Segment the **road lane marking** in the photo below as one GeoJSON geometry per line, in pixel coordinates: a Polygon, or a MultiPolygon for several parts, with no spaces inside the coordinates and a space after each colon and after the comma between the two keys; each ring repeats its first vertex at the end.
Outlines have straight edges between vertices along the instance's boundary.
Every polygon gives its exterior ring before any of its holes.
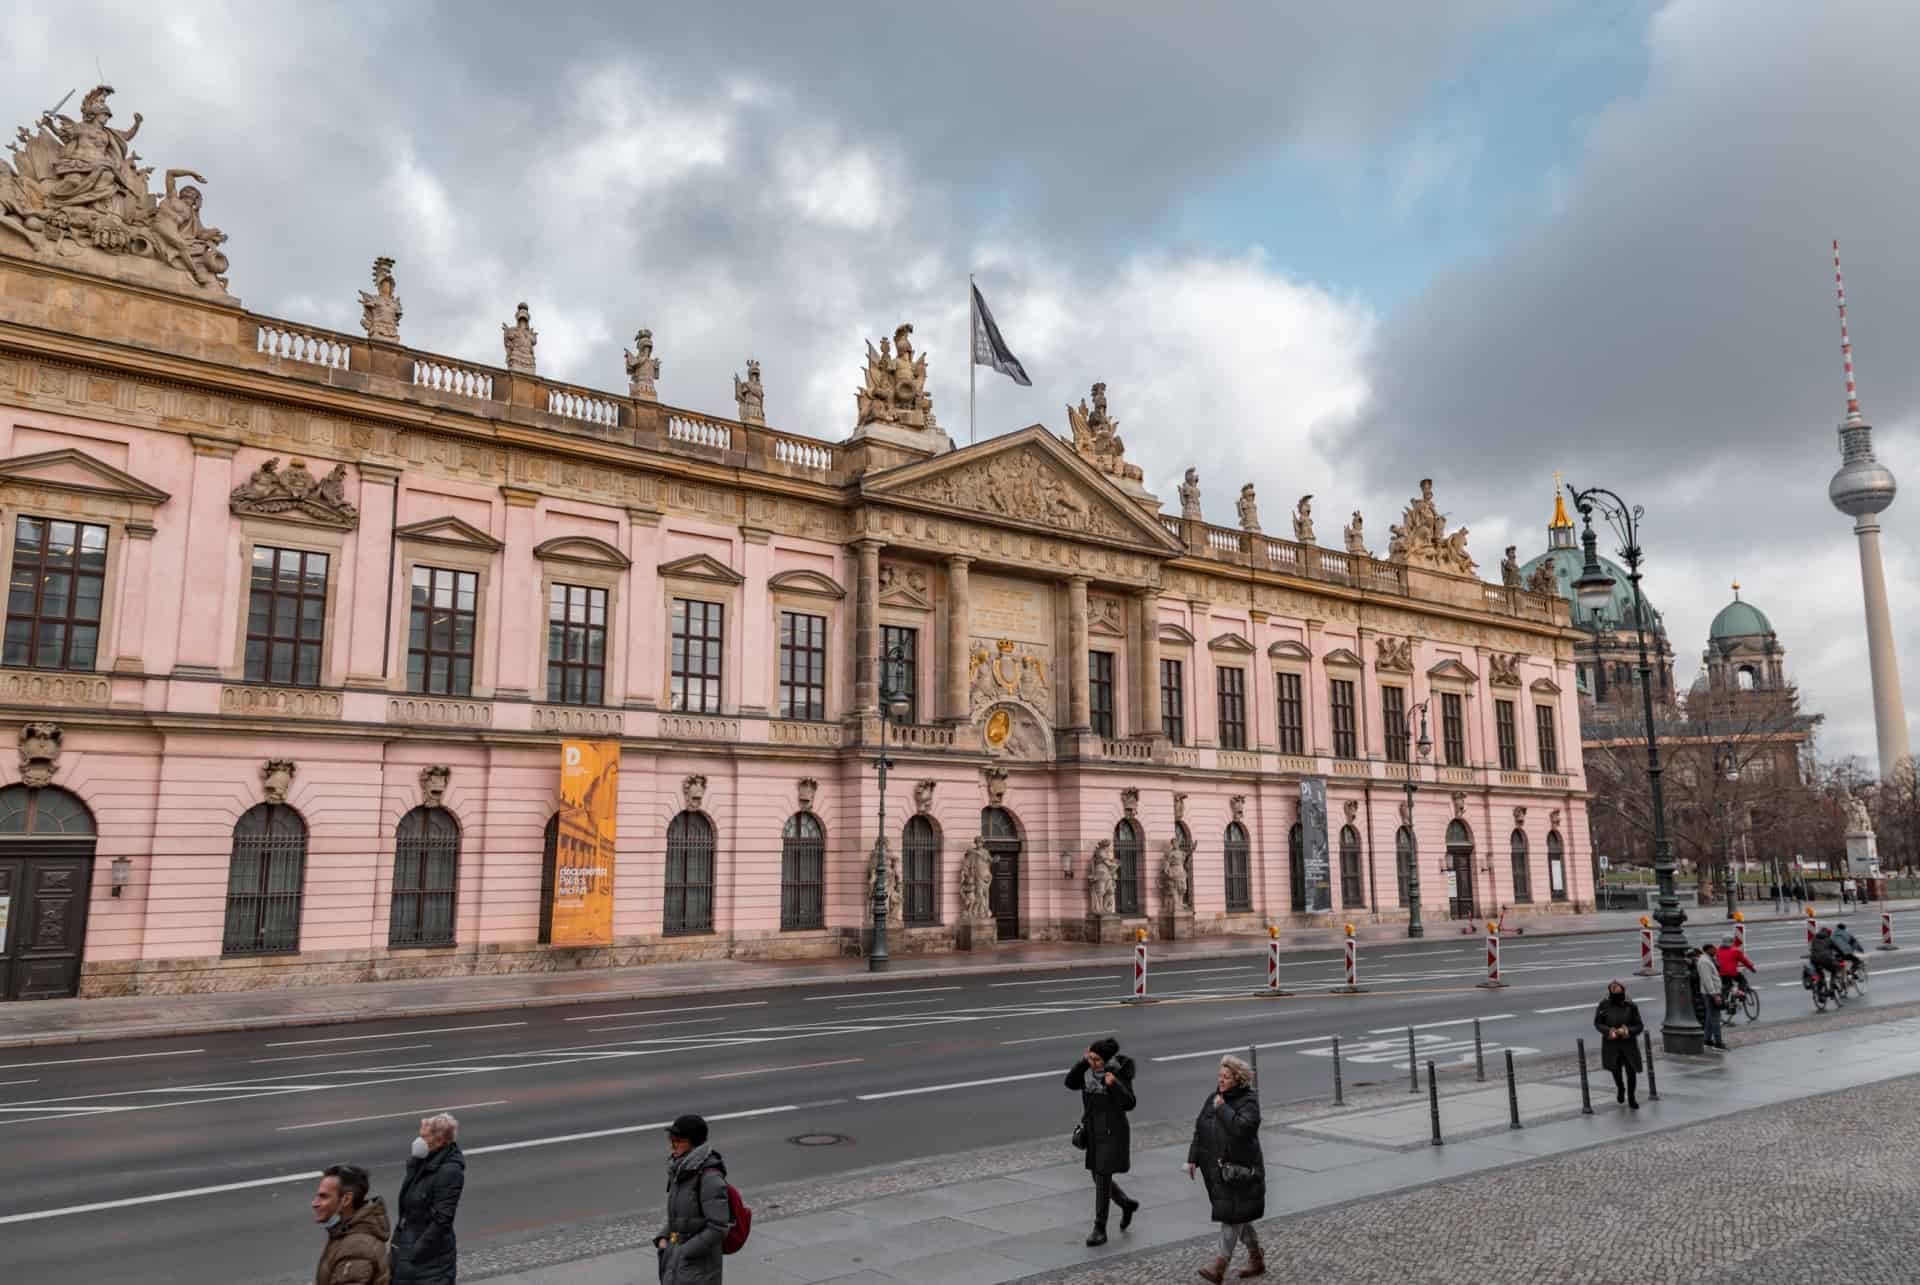
{"type": "Polygon", "coordinates": [[[22,1069],[129,1060],[177,1056],[204,1053],[205,1048],[152,1053],[145,1053],[81,1058],[13,1064],[0,1064],[0,1070],[22,1069]]]}
{"type": "Polygon", "coordinates": [[[39,1079],[25,1079],[20,1080],[0,1082],[0,1087],[6,1087],[38,1083],[39,1079]]]}
{"type": "Polygon", "coordinates": [[[656,1029],[693,1024],[709,1024],[723,1022],[731,1019],[723,1016],[709,1018],[685,1019],[679,1021],[652,1023],[630,1023],[604,1027],[585,1028],[588,1033],[596,1033],[632,1029],[656,1029]]]}
{"type": "Polygon", "coordinates": [[[1059,1041],[1111,1034],[1110,1028],[1102,1030],[1062,1034],[1053,1034],[999,1042],[1003,1046],[1023,1045],[1036,1042],[1059,1041]]]}
{"type": "Polygon", "coordinates": [[[1018,1082],[1044,1078],[1064,1078],[1064,1073],[1056,1069],[1037,1072],[926,1086],[868,1094],[855,1095],[858,1101],[875,1101],[922,1094],[1018,1082]]]}
{"type": "Polygon", "coordinates": [[[963,988],[957,986],[952,986],[839,994],[833,994],[804,997],[803,1002],[817,1002],[864,998],[883,998],[891,996],[913,995],[957,991],[963,988]]]}
{"type": "MultiPolygon", "coordinates": [[[[948,1001],[940,999],[921,999],[917,1000],[901,1000],[883,1001],[869,1004],[837,1005],[835,1011],[856,1011],[883,1008],[894,1008],[943,1004],[948,1001]]],[[[923,1016],[921,1015],[907,1014],[902,1016],[923,1016]]]]}
{"type": "Polygon", "coordinates": [[[10,1215],[0,1216],[0,1226],[191,1198],[318,1179],[319,1170],[309,1170],[304,1172],[183,1190],[10,1215]]]}
{"type": "Polygon", "coordinates": [[[404,1051],[432,1047],[431,1042],[407,1045],[389,1046],[372,1049],[341,1050],[332,1052],[250,1059],[251,1064],[263,1064],[331,1058],[358,1056],[394,1051],[404,1051]]]}
{"type": "Polygon", "coordinates": [[[590,1021],[642,1016],[660,1015],[768,1006],[769,1001],[755,1001],[734,1003],[692,1006],[669,1009],[646,1010],[567,1017],[562,1020],[568,1022],[590,1021]]]}
{"type": "Polygon", "coordinates": [[[1050,985],[1061,986],[1073,986],[1095,984],[1112,984],[1115,978],[1120,975],[1117,971],[1114,975],[1091,977],[1079,979],[1049,978],[996,983],[991,983],[990,988],[1025,987],[1050,985]]]}
{"type": "MultiPolygon", "coordinates": [[[[464,1149],[464,1154],[481,1155],[645,1132],[659,1131],[668,1128],[673,1121],[658,1121],[648,1123],[525,1140],[464,1149]]],[[[708,1115],[703,1117],[710,1123],[794,1112],[800,1109],[799,1103],[736,1112],[708,1115]]]]}
{"type": "Polygon", "coordinates": [[[317,1122],[280,1127],[275,1131],[299,1131],[309,1129],[397,1118],[410,1117],[422,1119],[439,1113],[474,1109],[506,1104],[509,1100],[494,1100],[482,1102],[460,1104],[317,1122]]]}
{"type": "Polygon", "coordinates": [[[529,1021],[519,1021],[444,1028],[435,1028],[404,1032],[391,1032],[375,1035],[323,1038],[291,1041],[269,1042],[266,1047],[286,1047],[345,1042],[400,1038],[425,1034],[448,1033],[509,1028],[528,1026],[529,1021]]]}
{"type": "Polygon", "coordinates": [[[1283,1048],[1332,1040],[1331,1034],[1290,1040],[1238,1045],[1234,1046],[1151,1058],[1151,1062],[1160,1063],[1236,1054],[1246,1051],[1250,1047],[1261,1049],[1283,1048]]]}
{"type": "Polygon", "coordinates": [[[862,1063],[866,1060],[858,1057],[821,1062],[775,1067],[758,1068],[750,1070],[725,1073],[719,1073],[701,1076],[701,1080],[720,1080],[745,1077],[764,1074],[823,1068],[862,1063]]]}
{"type": "Polygon", "coordinates": [[[1589,1007],[1585,1002],[1578,1004],[1536,1009],[1532,1011],[1537,1015],[1554,1014],[1579,1010],[1589,1007]]]}
{"type": "MultiPolygon", "coordinates": [[[[1466,1018],[1426,1023],[1411,1024],[1411,1029],[1418,1031],[1460,1025],[1466,1025],[1476,1021],[1483,1023],[1514,1018],[1515,1014],[1508,1013],[1475,1018],[1466,1018]]],[[[1373,1029],[1366,1033],[1376,1035],[1403,1032],[1410,1028],[1406,1025],[1373,1029]]]]}

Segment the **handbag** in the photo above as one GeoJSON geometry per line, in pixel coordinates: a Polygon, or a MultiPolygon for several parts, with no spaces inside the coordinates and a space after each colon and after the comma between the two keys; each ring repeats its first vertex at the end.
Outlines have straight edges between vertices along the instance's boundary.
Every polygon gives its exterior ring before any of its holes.
{"type": "Polygon", "coordinates": [[[1226,1184],[1237,1186],[1255,1181],[1260,1177],[1261,1171],[1258,1166],[1244,1165],[1221,1160],[1218,1165],[1221,1178],[1226,1184]]]}
{"type": "Polygon", "coordinates": [[[1071,1145],[1077,1150],[1085,1151],[1088,1146],[1087,1123],[1083,1120],[1075,1126],[1070,1138],[1071,1145]]]}

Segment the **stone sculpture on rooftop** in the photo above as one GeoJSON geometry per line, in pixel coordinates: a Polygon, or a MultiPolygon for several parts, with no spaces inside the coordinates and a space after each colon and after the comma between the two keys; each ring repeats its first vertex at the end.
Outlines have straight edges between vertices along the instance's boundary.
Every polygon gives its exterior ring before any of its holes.
{"type": "Polygon", "coordinates": [[[1183,481],[1178,487],[1178,493],[1181,505],[1181,516],[1183,520],[1202,521],[1201,493],[1198,470],[1192,466],[1186,469],[1183,481]]]}
{"type": "Polygon", "coordinates": [[[891,340],[882,339],[877,350],[870,340],[867,345],[868,358],[863,387],[855,391],[859,424],[887,423],[909,428],[934,428],[931,397],[926,393],[927,361],[925,354],[915,357],[911,340],[912,324],[903,323],[897,327],[891,340]]]}
{"type": "Polygon", "coordinates": [[[1505,550],[1501,565],[1502,582],[1505,587],[1516,588],[1521,586],[1520,564],[1517,555],[1517,545],[1508,545],[1505,550]]]}
{"type": "Polygon", "coordinates": [[[733,380],[739,419],[744,423],[755,424],[764,424],[764,391],[761,381],[760,362],[751,358],[746,361],[747,376],[744,381],[737,375],[733,380]]]}
{"type": "Polygon", "coordinates": [[[1105,382],[1095,382],[1090,391],[1091,405],[1084,398],[1077,408],[1071,405],[1067,407],[1069,424],[1076,452],[1100,471],[1121,479],[1139,482],[1143,477],[1142,469],[1124,460],[1124,443],[1117,433],[1117,422],[1109,416],[1105,382]]]}
{"type": "Polygon", "coordinates": [[[375,286],[375,292],[360,291],[359,297],[363,310],[361,325],[371,340],[397,343],[400,339],[399,323],[403,314],[401,301],[395,293],[396,285],[392,271],[394,259],[382,256],[373,260],[372,279],[375,286]]]}
{"type": "Polygon", "coordinates": [[[1254,484],[1246,483],[1243,487],[1236,505],[1240,525],[1243,530],[1252,533],[1260,533],[1261,529],[1258,513],[1257,500],[1254,484]]]}
{"type": "Polygon", "coordinates": [[[1301,496],[1296,506],[1292,519],[1295,541],[1304,544],[1315,544],[1315,535],[1311,509],[1312,494],[1301,496]]]}
{"type": "Polygon", "coordinates": [[[208,181],[194,170],[170,169],[163,174],[163,195],[156,196],[148,186],[154,167],[144,166],[131,145],[144,119],[135,112],[132,127],[123,131],[110,126],[112,86],[100,85],[84,96],[78,120],[50,111],[42,114],[33,133],[22,127],[9,147],[10,161],[0,161],[0,227],[13,235],[0,238],[0,247],[22,242],[31,257],[79,270],[227,301],[225,234],[201,221],[202,192],[179,178],[208,181]]]}
{"type": "Polygon", "coordinates": [[[1410,501],[1401,523],[1392,526],[1393,538],[1389,554],[1391,561],[1422,568],[1462,575],[1473,575],[1478,565],[1468,555],[1466,545],[1468,530],[1463,527],[1449,534],[1445,529],[1445,518],[1433,501],[1433,484],[1431,478],[1420,481],[1420,494],[1410,501]]]}
{"type": "Polygon", "coordinates": [[[1366,557],[1370,555],[1365,543],[1363,517],[1361,511],[1353,511],[1351,522],[1343,530],[1345,549],[1351,555],[1366,557]]]}
{"type": "Polygon", "coordinates": [[[520,373],[532,374],[536,372],[535,350],[539,333],[530,327],[530,313],[528,305],[523,301],[517,305],[514,325],[502,324],[503,345],[505,352],[505,363],[508,369],[520,373]]]}
{"type": "Polygon", "coordinates": [[[657,399],[657,384],[661,363],[653,354],[653,337],[650,328],[637,329],[634,339],[634,350],[624,352],[625,367],[629,383],[629,393],[634,399],[652,401],[657,399]]]}

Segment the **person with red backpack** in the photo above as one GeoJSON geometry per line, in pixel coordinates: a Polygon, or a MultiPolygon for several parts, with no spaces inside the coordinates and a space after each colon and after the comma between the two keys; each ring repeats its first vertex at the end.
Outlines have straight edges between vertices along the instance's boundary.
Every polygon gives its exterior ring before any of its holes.
{"type": "Polygon", "coordinates": [[[701,1116],[689,1114],[677,1118],[667,1130],[671,1155],[668,1164],[666,1226],[654,1241],[659,1258],[659,1279],[662,1285],[720,1285],[723,1256],[734,1252],[745,1242],[751,1214],[727,1179],[727,1171],[722,1156],[708,1145],[709,1128],[701,1116]]]}

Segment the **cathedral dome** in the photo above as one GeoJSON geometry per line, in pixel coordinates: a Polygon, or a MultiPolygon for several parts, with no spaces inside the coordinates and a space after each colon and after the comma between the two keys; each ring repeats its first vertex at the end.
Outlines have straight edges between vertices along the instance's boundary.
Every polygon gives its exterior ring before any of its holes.
{"type": "Polygon", "coordinates": [[[1735,599],[1720,610],[1711,623],[1709,634],[1710,641],[1763,636],[1774,633],[1774,629],[1765,614],[1751,604],[1739,599],[1739,586],[1735,584],[1735,599]]]}
{"type": "MultiPolygon", "coordinates": [[[[1540,565],[1546,563],[1552,566],[1558,593],[1570,603],[1573,624],[1583,629],[1609,631],[1631,631],[1634,627],[1633,590],[1626,569],[1604,556],[1599,556],[1600,565],[1615,582],[1607,606],[1591,611],[1577,602],[1572,583],[1581,576],[1584,568],[1584,553],[1575,547],[1550,548],[1521,567],[1521,583],[1527,583],[1540,565]]],[[[1649,632],[1657,635],[1664,634],[1664,620],[1643,592],[1642,602],[1649,632]]]]}

